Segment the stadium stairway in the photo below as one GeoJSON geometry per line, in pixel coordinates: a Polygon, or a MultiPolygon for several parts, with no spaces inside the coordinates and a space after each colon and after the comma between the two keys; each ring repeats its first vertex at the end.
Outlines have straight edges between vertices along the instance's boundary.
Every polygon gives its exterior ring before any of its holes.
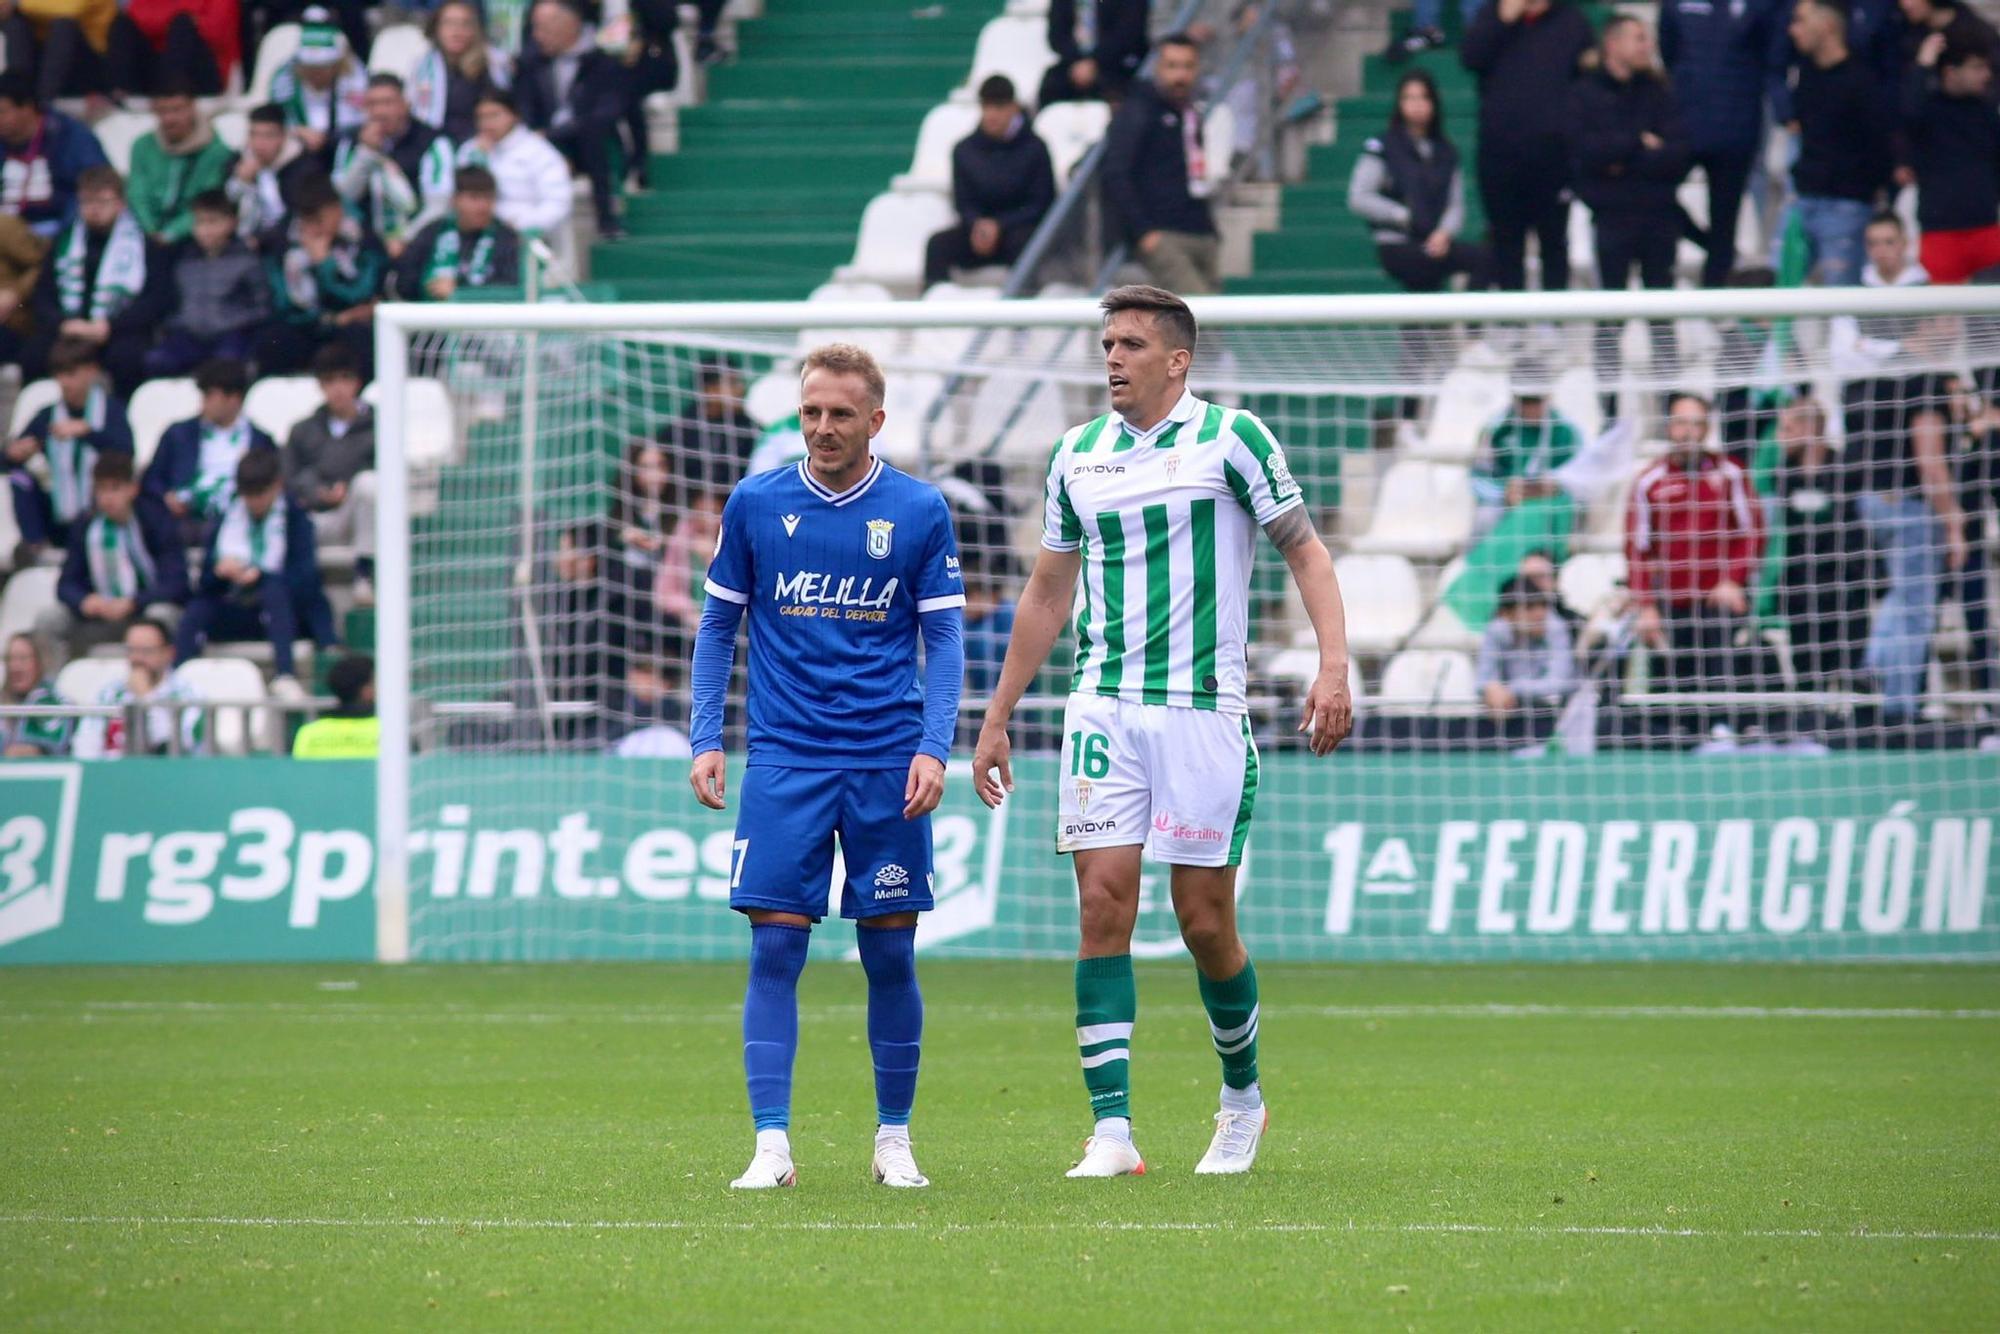
{"type": "Polygon", "coordinates": [[[626,198],[627,240],[593,248],[591,273],[625,300],[802,299],[851,256],[864,207],[908,162],[923,116],[963,79],[980,27],[1002,9],[997,0],[941,0],[885,14],[880,0],[767,0],[762,17],[740,25],[738,60],[709,71],[705,103],[680,110],[680,151],[651,158],[651,192],[626,198]]]}

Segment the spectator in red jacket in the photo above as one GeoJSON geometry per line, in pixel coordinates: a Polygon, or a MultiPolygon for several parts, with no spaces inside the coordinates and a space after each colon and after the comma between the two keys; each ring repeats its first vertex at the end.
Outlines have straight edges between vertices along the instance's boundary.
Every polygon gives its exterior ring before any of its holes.
{"type": "Polygon", "coordinates": [[[1671,398],[1668,423],[1669,454],[1642,473],[1635,484],[1627,521],[1628,585],[1638,613],[1638,638],[1666,658],[1669,688],[1685,692],[1753,689],[1758,674],[1749,593],[1765,542],[1762,511],[1748,476],[1723,453],[1709,449],[1710,408],[1702,397],[1682,391],[1671,398]]]}

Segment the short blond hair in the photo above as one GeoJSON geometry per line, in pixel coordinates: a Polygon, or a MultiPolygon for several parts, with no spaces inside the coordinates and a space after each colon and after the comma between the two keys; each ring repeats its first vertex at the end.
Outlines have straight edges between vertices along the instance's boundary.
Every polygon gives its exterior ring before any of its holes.
{"type": "Polygon", "coordinates": [[[834,374],[858,376],[865,382],[876,407],[882,406],[886,395],[886,380],[878,363],[871,353],[858,345],[847,343],[832,343],[815,348],[806,357],[801,368],[801,381],[814,370],[824,370],[834,374]]]}

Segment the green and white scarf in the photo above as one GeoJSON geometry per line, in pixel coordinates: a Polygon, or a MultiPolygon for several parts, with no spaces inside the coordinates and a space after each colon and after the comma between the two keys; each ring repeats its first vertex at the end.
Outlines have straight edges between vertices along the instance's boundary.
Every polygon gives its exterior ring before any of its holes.
{"type": "MultiPolygon", "coordinates": [[[[72,726],[70,719],[50,714],[11,719],[0,719],[0,748],[17,744],[33,745],[46,754],[59,754],[67,744],[72,726]]],[[[5,690],[0,688],[0,702],[16,703],[26,706],[62,706],[67,702],[55,691],[51,682],[45,680],[34,685],[18,700],[7,700],[5,690]]]]}
{"type": "MultiPolygon", "coordinates": [[[[88,436],[61,438],[51,432],[42,444],[51,474],[51,495],[57,521],[66,526],[89,508],[91,496],[91,475],[99,453],[88,436]]],[[[73,413],[64,401],[58,399],[51,414],[50,425],[82,419],[92,436],[103,431],[105,422],[107,394],[101,386],[92,386],[81,414],[73,413]]]]}
{"type": "Polygon", "coordinates": [[[218,427],[202,418],[200,425],[200,449],[196,476],[186,493],[190,505],[197,513],[211,515],[222,512],[234,497],[235,468],[251,446],[251,426],[247,416],[239,414],[235,423],[227,428],[218,427]]]}
{"type": "Polygon", "coordinates": [[[239,497],[230,504],[217,531],[215,553],[218,560],[233,559],[273,575],[282,573],[286,552],[286,501],[281,494],[261,519],[251,516],[245,503],[239,497]]]}
{"type": "Polygon", "coordinates": [[[109,319],[121,312],[142,289],[147,278],[145,235],[128,209],[120,214],[106,240],[87,311],[84,305],[86,278],[84,270],[87,252],[86,228],[80,215],[62,239],[55,258],[55,272],[59,302],[65,317],[95,320],[109,319]]]}
{"type": "Polygon", "coordinates": [[[436,240],[432,255],[422,277],[425,287],[438,276],[450,276],[459,286],[476,288],[488,285],[493,278],[493,256],[498,237],[496,226],[491,224],[478,234],[468,252],[464,247],[460,228],[455,214],[448,217],[436,240]]]}
{"type": "Polygon", "coordinates": [[[118,525],[100,515],[92,519],[85,532],[85,550],[93,591],[111,598],[137,597],[157,583],[157,571],[135,518],[118,525]]]}

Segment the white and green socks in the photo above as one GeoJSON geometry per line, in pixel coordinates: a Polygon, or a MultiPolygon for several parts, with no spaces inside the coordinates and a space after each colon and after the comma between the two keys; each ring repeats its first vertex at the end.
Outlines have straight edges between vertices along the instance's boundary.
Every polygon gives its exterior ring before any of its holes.
{"type": "Polygon", "coordinates": [[[1198,972],[1199,991],[1207,1013],[1213,1042],[1223,1069],[1222,1108],[1226,1111],[1254,1111],[1263,1104],[1258,1083],[1258,985],[1254,965],[1247,961],[1241,972],[1230,978],[1218,981],[1198,972]]]}
{"type": "Polygon", "coordinates": [[[1130,1043],[1136,1016],[1136,991],[1130,954],[1081,959],[1076,965],[1077,1035],[1084,1077],[1099,1135],[1129,1139],[1129,1089],[1130,1043]]]}

